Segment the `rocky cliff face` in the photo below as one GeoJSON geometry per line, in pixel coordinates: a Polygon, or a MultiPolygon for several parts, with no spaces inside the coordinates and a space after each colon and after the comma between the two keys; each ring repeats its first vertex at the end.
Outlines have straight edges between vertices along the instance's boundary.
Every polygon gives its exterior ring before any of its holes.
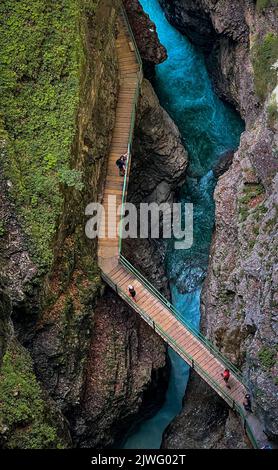
{"type": "Polygon", "coordinates": [[[86,39],[87,61],[84,73],[82,99],[79,110],[77,131],[73,149],[74,166],[83,172],[83,181],[84,187],[82,191],[69,188],[65,191],[64,206],[54,243],[54,264],[47,277],[42,297],[43,309],[33,331],[33,337],[30,342],[38,376],[65,414],[70,417],[74,408],[79,405],[83,388],[86,362],[93,326],[94,308],[101,291],[101,282],[96,261],[96,240],[88,240],[84,234],[86,205],[101,198],[102,185],[105,174],[106,157],[108,153],[114,123],[118,86],[118,69],[115,42],[117,13],[112,2],[103,1],[94,16],[88,18],[86,39]],[[105,78],[103,86],[99,88],[99,82],[105,78]],[[95,49],[95,54],[89,53],[95,49]]]}
{"type": "MultiPolygon", "coordinates": [[[[19,223],[15,212],[15,208],[8,195],[10,184],[1,173],[0,180],[1,190],[0,205],[1,220],[4,228],[1,234],[0,263],[0,399],[0,448],[69,448],[72,444],[67,423],[59,408],[44,389],[40,385],[34,372],[34,366],[30,355],[17,339],[14,330],[13,318],[20,312],[24,314],[38,311],[38,302],[36,298],[37,287],[32,285],[32,281],[37,272],[37,268],[32,261],[19,223]]],[[[28,316],[24,318],[28,324],[28,316]]]]}
{"type": "Polygon", "coordinates": [[[76,407],[72,420],[74,420],[74,430],[80,446],[85,447],[105,448],[116,444],[121,445],[124,436],[138,421],[152,415],[162,404],[167,387],[168,379],[168,368],[166,363],[165,346],[158,336],[123,302],[111,291],[107,288],[104,297],[98,304],[95,311],[94,324],[86,370],[86,378],[80,407],[76,407]]]}
{"type": "Polygon", "coordinates": [[[123,2],[136,42],[138,46],[143,63],[145,76],[149,78],[153,77],[155,72],[155,65],[164,61],[167,57],[167,52],[164,46],[159,41],[155,25],[144,11],[139,1],[137,0],[124,0],[123,2]]]}
{"type": "Polygon", "coordinates": [[[259,105],[259,100],[254,91],[254,79],[252,63],[252,57],[251,50],[259,37],[261,39],[267,34],[271,33],[275,34],[277,29],[277,6],[270,0],[266,9],[260,6],[261,2],[254,0],[238,0],[237,2],[206,0],[172,0],[159,0],[166,13],[167,19],[195,44],[203,49],[205,53],[208,67],[216,90],[221,97],[230,102],[241,112],[243,118],[249,123],[257,117],[259,105]]]}
{"type": "MultiPolygon", "coordinates": [[[[252,393],[255,410],[271,437],[277,439],[277,297],[277,198],[277,103],[273,90],[277,84],[277,75],[273,64],[277,61],[277,8],[271,0],[265,8],[260,2],[248,1],[232,2],[228,1],[192,0],[174,1],[161,0],[169,20],[205,52],[208,65],[217,93],[237,107],[246,123],[246,131],[242,136],[240,147],[229,170],[220,178],[215,192],[216,210],[216,228],[211,249],[209,269],[202,296],[202,331],[243,371],[252,393]]],[[[182,446],[187,442],[179,433],[189,428],[190,413],[186,407],[177,421],[167,432],[166,444],[178,440],[182,446]]],[[[189,389],[187,397],[198,406],[199,401],[189,389]]],[[[220,434],[231,430],[228,420],[221,428],[220,434]]],[[[226,440],[223,445],[233,447],[239,445],[226,440]]],[[[200,446],[210,447],[212,442],[199,442],[200,446]]],[[[192,430],[195,440],[199,439],[197,429],[192,430]]],[[[204,423],[208,414],[204,408],[204,423]]]]}
{"type": "MultiPolygon", "coordinates": [[[[118,69],[115,44],[117,25],[118,3],[111,0],[101,0],[97,6],[86,4],[82,18],[83,44],[86,55],[80,85],[80,101],[77,120],[77,127],[72,148],[71,167],[76,174],[82,174],[82,191],[77,183],[60,185],[63,202],[52,246],[53,262],[51,268],[43,275],[33,259],[28,247],[28,239],[23,232],[8,194],[11,183],[2,178],[1,211],[5,227],[0,226],[2,271],[0,309],[0,363],[4,355],[1,384],[9,384],[14,403],[12,409],[0,408],[0,442],[5,447],[31,447],[54,447],[88,446],[105,447],[120,441],[131,426],[147,415],[151,415],[162,402],[167,385],[168,371],[165,345],[114,293],[104,288],[99,276],[96,259],[96,243],[86,239],[84,232],[85,222],[85,207],[90,202],[100,200],[116,107],[118,86],[118,69]],[[28,389],[21,391],[25,405],[33,402],[37,409],[35,415],[30,404],[30,415],[35,416],[34,432],[40,435],[39,440],[33,440],[31,421],[25,421],[31,431],[27,441],[16,428],[22,429],[22,420],[17,421],[11,411],[20,405],[15,377],[22,377],[25,371],[26,381],[32,382],[34,390],[33,396],[28,389]],[[10,361],[16,358],[16,369],[12,371],[10,361]],[[47,407],[51,411],[48,419],[45,413],[47,407]],[[10,419],[7,426],[2,413],[10,419]],[[31,352],[32,359],[22,344],[31,352]],[[43,432],[37,432],[44,425],[43,432]]],[[[144,87],[142,100],[149,103],[141,123],[146,129],[155,123],[147,125],[153,111],[159,120],[163,116],[160,133],[165,145],[164,157],[169,161],[176,156],[166,146],[166,137],[178,143],[178,135],[175,127],[160,108],[150,86],[144,87]]],[[[162,61],[166,53],[154,35],[153,48],[149,52],[148,63],[162,61]]],[[[157,153],[157,142],[153,142],[153,154],[157,153]]],[[[181,176],[180,168],[176,168],[179,180],[181,176]]]]}
{"type": "Polygon", "coordinates": [[[199,378],[196,374],[192,374],[184,398],[184,409],[180,415],[169,425],[164,434],[162,448],[169,449],[196,449],[207,448],[211,449],[240,448],[247,448],[251,446],[243,435],[237,417],[234,413],[230,412],[224,401],[199,378]]]}
{"type": "Polygon", "coordinates": [[[135,204],[142,202],[157,202],[158,204],[173,201],[176,189],[184,182],[188,159],[188,155],[181,141],[181,137],[178,128],[168,114],[160,105],[152,86],[148,80],[144,80],[142,85],[141,96],[138,104],[136,126],[133,145],[133,158],[130,179],[129,200],[135,204]]]}
{"type": "MultiPolygon", "coordinates": [[[[67,170],[65,184],[60,185],[60,197],[63,202],[60,206],[59,220],[55,230],[53,244],[46,249],[52,252],[53,264],[47,272],[36,265],[37,257],[33,261],[29,248],[31,234],[22,230],[21,219],[16,216],[17,208],[12,203],[8,193],[13,186],[18,190],[16,177],[12,173],[12,182],[1,178],[1,221],[2,225],[1,242],[1,271],[4,277],[4,299],[1,303],[1,324],[4,333],[1,339],[1,348],[6,351],[1,372],[1,403],[0,416],[2,437],[1,444],[6,447],[44,447],[73,446],[67,433],[60,439],[60,426],[69,427],[62,414],[67,415],[79,403],[84,381],[84,370],[91,337],[93,310],[97,296],[100,294],[101,284],[96,262],[96,243],[89,242],[84,235],[86,205],[100,196],[105,167],[105,160],[108,152],[114,120],[118,83],[118,67],[115,47],[117,11],[113,1],[103,0],[95,8],[95,2],[87,2],[84,10],[73,10],[72,15],[78,14],[80,41],[77,34],[73,39],[78,42],[79,52],[78,58],[85,54],[79,81],[72,80],[67,90],[74,90],[80,100],[76,127],[68,137],[71,141],[71,170],[67,170]],[[14,326],[17,338],[31,351],[36,377],[29,354],[15,339],[14,326]],[[82,174],[82,185],[68,181],[68,176],[75,178],[82,174]],[[11,410],[9,399],[2,399],[8,390],[14,398],[11,410]],[[25,414],[18,419],[16,409],[25,406],[25,414]],[[46,409],[50,410],[49,416],[56,416],[56,426],[47,418],[46,409]],[[28,426],[27,437],[21,438],[23,426],[28,426]],[[33,392],[28,387],[28,380],[32,384],[33,392]],[[7,301],[10,306],[9,311],[5,312],[7,301]],[[98,86],[104,76],[103,87],[98,86]],[[36,376],[42,384],[44,391],[38,383],[36,376]]],[[[52,199],[50,193],[42,196],[48,198],[47,206],[51,219],[58,196],[53,186],[52,199]]],[[[35,218],[36,202],[26,200],[24,207],[30,218],[35,218]]],[[[12,160],[12,156],[7,150],[5,129],[1,128],[3,156],[12,160]]],[[[62,148],[66,122],[59,129],[62,148]]],[[[56,153],[48,170],[54,174],[56,153]]],[[[37,178],[37,184],[49,184],[46,176],[44,180],[37,178]]],[[[36,154],[33,153],[30,165],[36,165],[36,154]]],[[[17,12],[19,22],[27,10],[17,12]]],[[[28,38],[24,38],[23,47],[29,47],[28,38]]],[[[33,222],[33,229],[39,233],[40,227],[33,222]]],[[[28,121],[21,131],[28,133],[28,121]]],[[[69,47],[67,64],[72,58],[69,47]]],[[[62,102],[61,115],[62,120],[65,107],[62,102]]],[[[76,25],[69,24],[69,34],[76,25]]],[[[76,72],[71,69],[67,72],[71,76],[76,72]]],[[[34,89],[36,85],[36,78],[32,77],[34,89]]],[[[54,105],[60,105],[58,96],[54,105]]],[[[67,77],[64,67],[63,81],[67,77]]],[[[45,232],[49,229],[45,219],[45,232]]],[[[59,26],[60,16],[55,20],[59,26]]],[[[5,179],[10,174],[5,170],[5,179]]],[[[43,74],[39,80],[46,79],[43,74]]],[[[53,18],[57,12],[53,10],[53,18]]],[[[9,114],[5,120],[9,122],[9,114]]],[[[45,94],[41,99],[47,99],[45,94]]]]}

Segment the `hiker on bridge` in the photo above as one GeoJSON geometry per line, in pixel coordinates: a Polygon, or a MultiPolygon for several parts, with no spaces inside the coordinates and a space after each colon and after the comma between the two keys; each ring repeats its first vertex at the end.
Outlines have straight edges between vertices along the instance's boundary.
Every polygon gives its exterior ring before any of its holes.
{"type": "Polygon", "coordinates": [[[127,159],[128,155],[126,152],[125,154],[121,155],[119,159],[116,162],[117,167],[118,165],[119,171],[120,176],[125,176],[126,168],[127,159]]]}
{"type": "Polygon", "coordinates": [[[129,285],[128,288],[129,294],[132,299],[136,302],[137,302],[136,296],[136,292],[133,286],[131,285],[129,285]]]}
{"type": "Polygon", "coordinates": [[[230,388],[231,388],[229,384],[228,383],[228,382],[230,378],[230,373],[229,369],[226,368],[222,374],[221,374],[224,380],[227,387],[230,388]]]}
{"type": "Polygon", "coordinates": [[[249,394],[246,394],[244,398],[243,405],[245,410],[248,412],[252,413],[251,400],[251,398],[249,394]]]}

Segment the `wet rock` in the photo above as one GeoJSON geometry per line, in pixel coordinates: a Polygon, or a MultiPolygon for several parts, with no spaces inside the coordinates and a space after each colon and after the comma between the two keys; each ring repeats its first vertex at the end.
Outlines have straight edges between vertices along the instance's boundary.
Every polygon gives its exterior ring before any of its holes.
{"type": "Polygon", "coordinates": [[[232,163],[234,155],[234,151],[231,150],[226,152],[222,155],[220,157],[213,169],[213,172],[216,178],[218,178],[222,175],[228,170],[232,163]]]}
{"type": "Polygon", "coordinates": [[[167,17],[171,23],[191,40],[195,44],[204,50],[208,68],[212,78],[215,89],[219,95],[234,105],[249,122],[256,118],[259,103],[254,91],[250,47],[250,41],[255,34],[260,36],[270,31],[277,32],[277,18],[274,8],[268,8],[262,13],[257,13],[254,0],[240,0],[233,2],[226,0],[219,2],[212,0],[159,0],[166,13],[167,17]]]}
{"type": "Polygon", "coordinates": [[[182,143],[180,134],[178,128],[170,117],[160,105],[157,97],[150,83],[145,79],[142,86],[141,95],[138,108],[136,126],[133,147],[133,153],[132,164],[129,187],[129,200],[134,203],[144,202],[168,202],[172,200],[177,187],[181,185],[184,181],[188,160],[188,155],[182,143]]]}
{"type": "Polygon", "coordinates": [[[37,269],[35,265],[32,261],[18,220],[16,216],[16,210],[14,205],[9,198],[8,191],[9,186],[3,175],[3,171],[0,171],[0,217],[3,227],[0,242],[0,263],[1,271],[5,279],[7,293],[12,301],[13,305],[19,307],[24,300],[31,284],[31,282],[37,273],[37,269]]]}
{"type": "Polygon", "coordinates": [[[125,7],[133,33],[143,61],[145,75],[148,79],[154,76],[154,66],[161,63],[167,59],[167,52],[164,46],[160,42],[157,33],[155,24],[150,20],[149,15],[146,14],[138,0],[124,0],[123,3],[125,7]]]}
{"type": "Polygon", "coordinates": [[[198,0],[181,1],[159,0],[159,2],[165,10],[166,16],[170,23],[178,29],[183,34],[188,36],[192,41],[192,42],[206,51],[209,52],[212,48],[217,36],[216,32],[213,27],[212,21],[206,11],[201,8],[201,2],[198,0]]]}
{"type": "Polygon", "coordinates": [[[167,388],[169,369],[166,361],[165,346],[163,342],[139,316],[111,291],[107,290],[105,295],[99,302],[95,310],[94,327],[88,357],[86,379],[81,404],[76,409],[71,419],[74,423],[75,433],[79,446],[83,447],[104,448],[121,442],[125,433],[141,419],[150,416],[156,412],[163,402],[167,388]]]}
{"type": "Polygon", "coordinates": [[[223,400],[203,381],[194,373],[192,373],[189,382],[184,399],[184,409],[180,414],[168,427],[165,431],[163,437],[162,448],[167,449],[211,449],[234,448],[248,448],[249,444],[244,438],[241,433],[236,416],[229,409],[223,400]]]}

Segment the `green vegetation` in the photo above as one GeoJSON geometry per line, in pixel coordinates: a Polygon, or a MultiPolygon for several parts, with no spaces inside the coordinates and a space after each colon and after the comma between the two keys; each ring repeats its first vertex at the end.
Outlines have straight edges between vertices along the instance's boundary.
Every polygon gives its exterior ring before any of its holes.
{"type": "Polygon", "coordinates": [[[6,175],[13,183],[12,193],[20,214],[34,260],[44,270],[50,266],[52,259],[51,243],[63,202],[61,184],[71,186],[78,190],[82,189],[82,173],[71,168],[72,158],[72,145],[75,137],[76,119],[80,94],[80,79],[85,61],[81,15],[81,5],[92,10],[96,6],[97,0],[52,2],[48,0],[2,0],[0,4],[0,90],[1,94],[0,121],[0,139],[5,139],[4,148],[4,162],[6,175]]]}
{"type": "Polygon", "coordinates": [[[263,367],[267,368],[265,369],[270,369],[275,365],[276,361],[277,352],[276,349],[272,349],[266,346],[261,348],[258,354],[259,359],[263,367]]]}
{"type": "Polygon", "coordinates": [[[260,184],[246,184],[243,189],[244,197],[243,195],[240,199],[240,202],[244,204],[249,204],[252,199],[265,193],[265,190],[262,184],[258,183],[260,184]]]}
{"type": "Polygon", "coordinates": [[[267,108],[268,118],[268,123],[271,127],[275,126],[273,125],[278,122],[278,106],[276,102],[277,101],[271,101],[267,108]]]}
{"type": "Polygon", "coordinates": [[[5,435],[5,447],[12,448],[53,448],[62,447],[62,443],[58,437],[55,427],[48,422],[49,411],[43,399],[41,389],[37,381],[33,371],[31,359],[27,352],[22,349],[21,346],[13,344],[7,351],[3,360],[3,364],[0,375],[0,428],[5,435]]]}
{"type": "Polygon", "coordinates": [[[258,11],[262,11],[262,10],[272,6],[277,6],[278,4],[278,0],[257,0],[256,3],[256,7],[258,11]]]}
{"type": "Polygon", "coordinates": [[[5,226],[4,221],[0,221],[0,237],[3,237],[5,234],[5,226]]]}
{"type": "Polygon", "coordinates": [[[254,208],[250,207],[250,203],[256,198],[265,194],[265,190],[262,184],[246,184],[243,189],[243,196],[239,200],[239,211],[241,222],[244,222],[248,217],[251,212],[254,216],[255,220],[258,222],[263,214],[267,212],[267,210],[261,203],[257,204],[254,208]]]}
{"type": "Polygon", "coordinates": [[[248,208],[243,206],[240,206],[239,210],[240,220],[242,222],[243,222],[248,218],[249,212],[248,208]]]}
{"type": "Polygon", "coordinates": [[[268,93],[272,91],[275,87],[277,83],[277,70],[275,70],[274,65],[277,61],[278,57],[278,35],[273,33],[269,33],[262,39],[257,38],[252,48],[252,59],[254,74],[254,79],[256,92],[260,100],[266,99],[268,93]]]}

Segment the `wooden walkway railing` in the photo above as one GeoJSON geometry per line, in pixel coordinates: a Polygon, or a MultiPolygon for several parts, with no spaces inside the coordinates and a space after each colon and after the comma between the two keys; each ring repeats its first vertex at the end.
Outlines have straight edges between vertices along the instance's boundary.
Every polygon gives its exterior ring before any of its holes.
{"type": "Polygon", "coordinates": [[[230,407],[239,413],[245,430],[254,448],[261,448],[267,443],[267,439],[257,418],[252,414],[246,414],[242,404],[247,388],[241,374],[232,363],[225,358],[218,349],[199,332],[186,323],[181,314],[121,255],[121,238],[118,233],[121,215],[117,215],[113,223],[106,228],[105,223],[109,215],[109,198],[113,197],[117,207],[123,207],[126,199],[130,163],[132,140],[137,102],[142,79],[142,63],[124,9],[119,17],[119,32],[116,44],[118,56],[120,75],[120,86],[116,116],[116,120],[109,157],[107,173],[102,203],[104,207],[98,244],[98,262],[103,278],[157,333],[227,402],[230,407]],[[126,175],[123,179],[120,175],[115,161],[128,150],[128,161],[126,175]],[[226,367],[231,371],[230,389],[226,387],[221,374],[226,367]],[[133,301],[128,294],[128,284],[134,285],[137,295],[137,302],[133,301]],[[116,234],[111,236],[111,230],[115,228],[116,234]]]}

